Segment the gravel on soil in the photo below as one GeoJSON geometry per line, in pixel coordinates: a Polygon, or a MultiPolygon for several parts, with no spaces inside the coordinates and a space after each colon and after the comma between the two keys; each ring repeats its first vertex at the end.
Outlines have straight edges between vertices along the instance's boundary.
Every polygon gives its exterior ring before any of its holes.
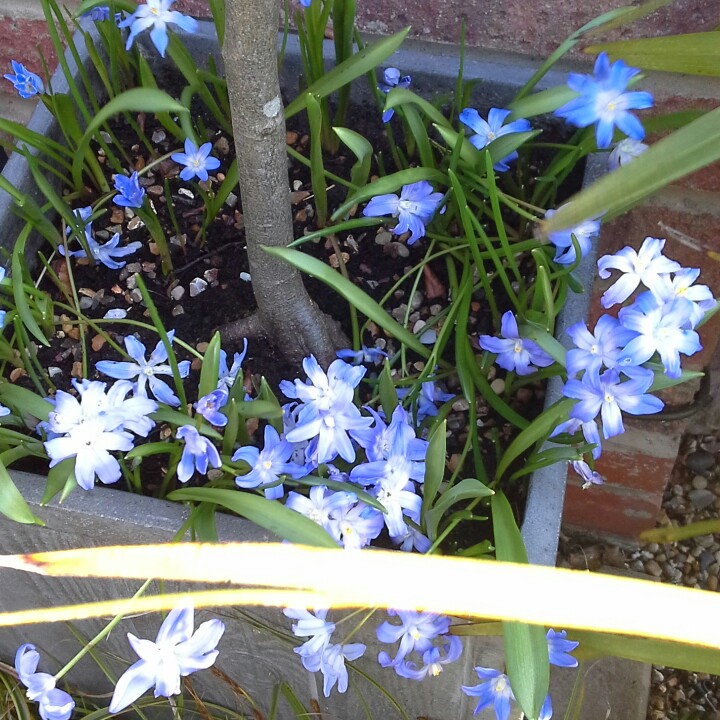
{"type": "MultiPolygon", "coordinates": [[[[672,543],[651,542],[630,547],[595,541],[585,537],[564,535],[561,539],[558,566],[607,572],[619,572],[639,577],[717,592],[720,581],[720,535],[704,535],[672,543]]],[[[689,435],[684,438],[680,454],[664,497],[663,506],[658,526],[685,525],[702,520],[715,519],[720,516],[720,437],[713,435],[689,435]]],[[[720,677],[660,666],[652,668],[647,720],[720,720],[720,677]]],[[[707,622],[717,622],[717,618],[710,618],[707,622]]]]}

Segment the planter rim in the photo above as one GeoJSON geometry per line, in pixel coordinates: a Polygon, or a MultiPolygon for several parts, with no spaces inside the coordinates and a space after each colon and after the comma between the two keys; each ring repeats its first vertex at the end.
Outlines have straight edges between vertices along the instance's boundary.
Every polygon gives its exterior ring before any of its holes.
{"type": "MultiPolygon", "coordinates": [[[[522,530],[530,563],[554,565],[559,537],[567,471],[566,462],[537,470],[531,477],[522,530]]],[[[95,488],[95,492],[74,492],[62,505],[63,511],[75,511],[90,515],[94,512],[120,519],[137,518],[139,501],[149,508],[141,512],[145,517],[158,519],[162,528],[177,520],[176,530],[187,516],[181,505],[108,488],[95,488]]],[[[537,68],[528,59],[507,53],[490,52],[466,47],[465,77],[481,79],[488,98],[499,97],[501,89],[516,89],[522,86],[537,68]]],[[[455,79],[458,67],[458,56],[453,45],[438,45],[416,40],[406,40],[403,45],[384,65],[396,64],[401,68],[411,68],[422,84],[424,78],[455,79]]],[[[214,23],[201,20],[196,34],[179,33],[199,65],[212,53],[219,55],[214,23]]],[[[557,336],[564,345],[571,346],[564,331],[575,320],[588,317],[589,294],[568,293],[568,299],[557,320],[557,336]]],[[[33,185],[27,161],[19,153],[13,153],[2,174],[19,189],[33,185]]],[[[42,494],[37,485],[46,481],[44,476],[18,472],[11,469],[11,474],[32,504],[39,504],[42,494]]],[[[247,526],[256,527],[246,519],[219,515],[223,539],[248,538],[247,526]]],[[[59,132],[56,121],[43,104],[39,103],[28,125],[35,132],[51,134],[59,132]]],[[[301,65],[297,36],[288,35],[282,74],[299,72],[301,65]]],[[[592,287],[595,245],[591,254],[583,259],[574,274],[584,287],[592,287]]],[[[547,388],[545,408],[562,397],[560,379],[554,377],[547,388]]],[[[564,83],[567,74],[554,69],[538,84],[538,89],[564,83]]],[[[590,157],[585,182],[601,174],[604,163],[599,157],[590,157]]],[[[12,216],[12,197],[0,191],[0,216],[12,216]]],[[[58,93],[69,88],[59,67],[52,78],[52,87],[58,93]]],[[[89,55],[79,31],[74,37],[82,63],[89,63],[89,55]]],[[[82,20],[82,26],[98,41],[99,37],[92,21],[82,20]]],[[[146,37],[141,36],[137,41],[150,53],[156,54],[146,37]]],[[[324,48],[328,62],[334,57],[332,43],[326,40],[324,48]]],[[[68,50],[65,55],[75,75],[79,72],[68,50]]],[[[56,500],[49,506],[60,507],[56,500]]]]}

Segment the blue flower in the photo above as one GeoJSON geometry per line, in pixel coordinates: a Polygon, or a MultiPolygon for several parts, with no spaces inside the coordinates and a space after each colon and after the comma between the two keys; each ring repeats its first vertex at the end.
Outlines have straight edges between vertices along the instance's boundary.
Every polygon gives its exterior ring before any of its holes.
{"type": "Polygon", "coordinates": [[[565,630],[557,632],[552,629],[548,629],[546,636],[548,645],[549,659],[550,664],[560,667],[578,667],[578,660],[569,654],[580,644],[576,641],[571,641],[566,639],[567,632],[565,630]]]}
{"type": "Polygon", "coordinates": [[[308,381],[304,383],[297,379],[293,383],[282,381],[279,388],[288,398],[300,400],[302,404],[295,409],[293,421],[295,426],[286,433],[286,438],[291,444],[317,438],[317,442],[308,446],[306,460],[316,465],[331,462],[339,455],[348,462],[355,461],[355,450],[347,432],[370,426],[372,418],[363,417],[354,403],[354,390],[367,371],[363,366],[354,367],[339,359],[330,364],[326,375],[313,355],[303,360],[303,367],[308,376],[308,381]]]}
{"type": "MultiPolygon", "coordinates": [[[[242,488],[254,488],[259,486],[277,483],[282,475],[286,474],[296,479],[304,476],[306,472],[304,467],[289,461],[293,451],[292,445],[275,430],[269,423],[264,429],[264,446],[262,451],[252,445],[239,448],[232,457],[233,462],[242,461],[250,465],[250,472],[244,475],[235,477],[235,484],[242,488]]],[[[282,483],[263,489],[267,499],[280,499],[284,494],[284,489],[282,483]]]]}
{"type": "Polygon", "coordinates": [[[570,419],[558,425],[548,437],[554,437],[562,433],[566,433],[573,435],[581,428],[585,441],[589,444],[594,444],[595,446],[592,451],[592,455],[595,460],[601,456],[601,440],[597,424],[594,419],[587,422],[583,422],[577,418],[570,418],[570,419]]]}
{"type": "MultiPolygon", "coordinates": [[[[98,244],[93,238],[88,238],[88,243],[91,254],[94,260],[101,263],[111,269],[120,269],[126,265],[126,261],[118,262],[115,258],[124,257],[134,253],[142,247],[141,242],[137,241],[132,242],[123,247],[118,247],[120,240],[120,233],[115,233],[111,239],[102,245],[98,244]]],[[[81,256],[78,254],[79,257],[85,256],[84,250],[81,256]]]]}
{"type": "Polygon", "coordinates": [[[384,516],[380,511],[361,502],[357,502],[354,506],[343,505],[335,508],[332,518],[333,524],[333,536],[339,539],[345,549],[352,550],[357,550],[369,545],[373,539],[378,537],[384,526],[384,516]]]}
{"type": "Polygon", "coordinates": [[[195,33],[199,25],[195,19],[170,9],[175,0],[148,0],[145,4],[139,5],[135,12],[120,23],[118,27],[122,28],[131,27],[126,44],[126,51],[131,48],[135,38],[138,34],[151,27],[150,38],[160,55],[164,58],[169,40],[166,26],[171,23],[179,26],[188,33],[195,33]]]}
{"type": "Polygon", "coordinates": [[[666,240],[650,237],[646,237],[638,251],[628,246],[611,255],[605,255],[598,260],[598,274],[603,280],[610,277],[609,268],[617,269],[624,273],[614,284],[607,289],[601,298],[601,304],[605,308],[624,302],[642,282],[652,292],[662,292],[662,286],[669,278],[669,274],[683,270],[679,263],[666,257],[662,253],[666,240]]]}
{"type": "Polygon", "coordinates": [[[337,358],[347,361],[355,365],[359,365],[364,363],[369,364],[377,364],[382,362],[384,358],[389,358],[388,353],[376,348],[372,348],[368,347],[363,344],[360,350],[344,349],[338,350],[336,353],[337,358]]]}
{"type": "Polygon", "coordinates": [[[21,97],[26,99],[38,94],[44,93],[44,85],[40,77],[26,69],[23,64],[13,60],[11,63],[14,74],[5,74],[4,76],[7,80],[11,81],[21,97]]]}
{"type": "Polygon", "coordinates": [[[146,398],[124,398],[132,388],[132,383],[123,382],[117,383],[105,394],[106,383],[85,381],[75,384],[81,400],[59,389],[55,396],[55,406],[48,419],[47,426],[49,439],[44,443],[52,468],[66,458],[75,457],[75,475],[78,483],[84,490],[92,490],[96,476],[105,484],[115,483],[121,476],[121,469],[116,458],[111,455],[111,451],[127,452],[133,448],[133,438],[127,429],[145,437],[155,424],[147,415],[157,410],[157,403],[146,398]]]}
{"type": "Polygon", "coordinates": [[[181,483],[185,483],[191,478],[195,471],[203,475],[207,474],[208,466],[219,468],[222,462],[217,449],[209,439],[201,436],[195,427],[190,425],[185,425],[178,428],[175,438],[184,440],[185,444],[177,470],[178,479],[181,483]]]}
{"type": "Polygon", "coordinates": [[[688,303],[678,300],[660,304],[651,292],[641,293],[631,306],[622,308],[619,313],[619,319],[622,325],[635,333],[634,338],[627,344],[619,361],[621,365],[640,365],[648,360],[657,352],[660,357],[666,373],[670,378],[679,378],[681,374],[680,361],[680,353],[691,356],[702,349],[698,334],[689,327],[691,307],[688,303]]]}
{"type": "Polygon", "coordinates": [[[218,388],[224,387],[229,391],[232,389],[247,352],[248,346],[248,341],[244,337],[244,346],[241,353],[234,353],[232,366],[228,369],[227,358],[227,352],[221,349],[219,353],[219,365],[218,388]]]}
{"type": "Polygon", "coordinates": [[[603,485],[606,479],[598,472],[594,470],[583,459],[578,461],[571,461],[571,465],[574,471],[582,478],[583,482],[582,489],[584,490],[588,488],[592,485],[603,485]]]}
{"type": "Polygon", "coordinates": [[[568,86],[579,95],[555,111],[555,113],[577,127],[585,127],[595,124],[597,147],[601,149],[611,147],[615,125],[633,140],[643,140],[645,133],[644,129],[638,119],[629,111],[635,109],[645,109],[653,106],[653,96],[647,92],[626,92],[630,79],[639,73],[640,69],[628,67],[621,59],[611,64],[607,53],[601,52],[596,61],[593,76],[571,73],[568,79],[568,86]]]}
{"type": "MultiPolygon", "coordinates": [[[[475,133],[469,139],[472,145],[478,149],[485,148],[498,138],[513,133],[526,132],[531,129],[529,121],[525,119],[519,119],[503,125],[506,118],[511,114],[511,110],[494,108],[490,109],[487,122],[481,118],[477,110],[470,108],[464,108],[459,115],[459,120],[475,133]]],[[[508,163],[516,160],[519,154],[515,151],[494,164],[494,169],[498,172],[506,172],[509,168],[508,163]]]]}
{"type": "Polygon", "coordinates": [[[304,7],[310,7],[312,2],[312,0],[299,0],[301,5],[304,7]]]}
{"type": "Polygon", "coordinates": [[[428,612],[423,612],[388,609],[388,616],[400,618],[401,624],[397,625],[385,621],[376,629],[376,634],[379,641],[385,643],[396,643],[399,639],[400,643],[395,657],[391,659],[387,653],[383,652],[379,654],[378,661],[383,667],[396,666],[400,664],[408,654],[414,651],[423,653],[433,647],[433,640],[439,636],[448,634],[450,621],[448,617],[428,612]]]}
{"type": "Polygon", "coordinates": [[[357,496],[352,492],[340,491],[332,492],[325,486],[321,485],[310,488],[309,498],[296,492],[289,492],[285,506],[311,519],[322,527],[340,543],[341,535],[339,527],[339,520],[357,501],[357,496]]]}
{"type": "Polygon", "coordinates": [[[185,153],[173,153],[170,158],[179,164],[186,166],[180,173],[180,178],[186,182],[196,176],[200,181],[208,181],[208,170],[214,170],[220,167],[220,161],[216,158],[209,155],[212,149],[212,145],[209,141],[198,148],[189,137],[187,138],[184,145],[185,153]]]}
{"type": "Polygon", "coordinates": [[[393,411],[391,422],[388,427],[378,413],[367,407],[374,419],[373,427],[353,431],[351,435],[358,444],[365,449],[368,461],[372,462],[386,460],[391,456],[393,447],[402,447],[401,451],[410,461],[424,462],[428,445],[427,441],[416,437],[416,432],[410,424],[408,414],[400,404],[393,411]]]}
{"type": "Polygon", "coordinates": [[[223,427],[227,424],[228,420],[227,416],[218,411],[227,404],[229,395],[227,389],[221,388],[214,391],[200,398],[195,405],[196,411],[212,424],[218,427],[223,427]]]}
{"type": "Polygon", "coordinates": [[[363,215],[371,217],[383,216],[388,214],[398,218],[398,223],[392,230],[393,234],[400,235],[408,231],[412,232],[406,243],[410,246],[425,235],[425,227],[431,220],[443,198],[443,193],[433,192],[432,186],[426,181],[420,181],[402,187],[400,197],[394,194],[386,194],[373,197],[363,211],[363,215]]]}
{"type": "Polygon", "coordinates": [[[438,676],[443,670],[443,666],[457,660],[462,653],[463,646],[460,638],[456,636],[449,636],[444,644],[440,647],[432,647],[424,652],[422,656],[423,664],[418,668],[414,661],[404,660],[395,667],[396,673],[400,676],[418,681],[422,681],[427,676],[438,676]]]}
{"type": "Polygon", "coordinates": [[[479,338],[479,344],[481,348],[489,352],[497,354],[496,362],[501,367],[509,371],[514,371],[521,376],[532,374],[539,367],[547,367],[554,362],[552,358],[534,342],[520,337],[516,318],[510,310],[503,314],[501,321],[501,338],[482,334],[479,338]]]}
{"type": "MultiPolygon", "coordinates": [[[[127,335],[124,342],[128,355],[136,362],[102,361],[96,363],[96,370],[113,378],[126,379],[137,377],[137,393],[142,396],[147,396],[146,382],[157,400],[173,407],[179,406],[180,401],[165,382],[159,379],[157,375],[172,375],[172,369],[166,362],[169,356],[162,341],[158,342],[149,359],[145,360],[146,346],[132,335],[127,335]]],[[[190,368],[190,361],[182,361],[177,364],[181,379],[188,376],[190,368]]],[[[171,344],[174,338],[174,330],[167,333],[171,344]]]]}
{"type": "MultiPolygon", "coordinates": [[[[574,227],[549,233],[548,238],[556,247],[554,261],[559,264],[574,264],[577,258],[575,246],[573,242],[573,235],[577,241],[582,258],[591,250],[593,239],[597,237],[600,229],[600,222],[596,219],[589,219],[574,227]]],[[[545,217],[550,218],[555,214],[556,210],[550,209],[546,211],[545,217]]]]}
{"type": "Polygon", "coordinates": [[[627,164],[642,154],[648,149],[648,145],[636,140],[629,138],[625,138],[617,143],[609,155],[608,160],[608,166],[610,170],[615,170],[627,164]]]}
{"type": "Polygon", "coordinates": [[[323,694],[327,699],[332,689],[337,684],[338,692],[342,693],[346,692],[348,685],[348,673],[345,664],[346,660],[354,660],[362,656],[367,648],[363,643],[351,643],[349,644],[335,644],[326,648],[322,656],[319,668],[324,677],[323,694]]]}
{"type": "Polygon", "coordinates": [[[620,382],[618,370],[610,369],[600,375],[596,369],[587,369],[581,380],[571,379],[565,385],[562,392],[565,396],[580,400],[570,410],[570,417],[586,422],[595,419],[600,412],[602,417],[603,427],[603,434],[606,439],[624,432],[621,410],[634,415],[653,414],[661,411],[665,404],[658,398],[646,393],[653,382],[653,372],[645,372],[624,382],[620,382]]]}
{"type": "Polygon", "coordinates": [[[508,720],[510,712],[510,702],[515,699],[510,684],[509,678],[504,674],[494,669],[481,667],[474,667],[481,680],[486,681],[474,686],[462,686],[462,690],[466,695],[478,697],[479,701],[474,711],[474,715],[489,707],[493,706],[497,720],[508,720]]]}
{"type": "Polygon", "coordinates": [[[700,274],[700,269],[694,268],[684,268],[675,272],[672,279],[667,275],[661,276],[660,281],[654,288],[653,294],[660,302],[665,303],[677,300],[688,304],[690,321],[690,327],[694,328],[705,315],[717,305],[713,295],[709,287],[705,285],[697,285],[693,284],[700,274]]]}
{"type": "MultiPolygon", "coordinates": [[[[383,74],[384,82],[378,82],[378,89],[387,94],[394,88],[409,89],[411,82],[411,76],[407,75],[401,77],[400,72],[398,68],[391,67],[384,70],[383,74]]],[[[384,111],[382,117],[382,122],[386,123],[390,121],[394,114],[394,109],[391,108],[384,111]]]]}
{"type": "Polygon", "coordinates": [[[34,645],[27,642],[18,648],[15,659],[15,668],[20,680],[27,688],[27,698],[39,702],[39,712],[42,720],[68,720],[72,714],[75,704],[71,696],[67,693],[55,687],[56,678],[48,674],[35,672],[41,658],[34,645]]]}
{"type": "Polygon", "coordinates": [[[311,672],[315,672],[319,669],[323,653],[328,646],[331,636],[335,629],[335,624],[326,620],[328,609],[322,609],[316,610],[314,615],[306,609],[295,609],[287,608],[283,610],[285,616],[299,621],[291,626],[293,634],[299,637],[310,637],[302,646],[294,647],[294,652],[300,656],[304,667],[311,672]]]}
{"type": "MultiPolygon", "coordinates": [[[[6,311],[0,309],[0,331],[4,324],[5,314],[6,316],[6,311]]],[[[0,283],[2,283],[6,276],[6,271],[4,267],[0,266],[0,283]]]]}
{"type": "Polygon", "coordinates": [[[140,639],[128,632],[128,641],[140,659],[123,673],[117,683],[108,709],[109,713],[117,713],[131,704],[153,686],[155,698],[162,696],[167,697],[181,693],[181,678],[199,670],[208,668],[213,665],[218,655],[216,647],[226,629],[224,623],[217,619],[203,622],[194,633],[194,611],[192,607],[173,609],[163,621],[155,641],[140,639]]]}
{"type": "Polygon", "coordinates": [[[139,186],[138,172],[136,170],[129,178],[123,175],[117,174],[114,177],[114,182],[115,188],[120,194],[113,197],[113,201],[116,205],[133,208],[142,208],[145,196],[145,190],[139,186]]]}
{"type": "Polygon", "coordinates": [[[600,370],[603,365],[608,368],[616,367],[621,356],[623,348],[636,336],[636,332],[625,327],[614,317],[604,314],[598,320],[595,327],[594,334],[590,332],[584,322],[580,321],[570,326],[567,330],[576,347],[569,350],[566,355],[566,367],[568,375],[572,376],[586,369],[593,368],[600,370]]]}
{"type": "MultiPolygon", "coordinates": [[[[447,402],[456,396],[452,393],[447,393],[440,390],[436,387],[435,382],[431,380],[427,380],[421,384],[420,392],[412,401],[411,405],[415,412],[415,417],[418,424],[422,423],[425,418],[437,416],[439,411],[436,404],[447,402]]],[[[413,391],[409,388],[401,388],[396,390],[398,398],[402,399],[413,391]]]]}
{"type": "Polygon", "coordinates": [[[110,19],[110,8],[107,6],[97,6],[84,13],[81,17],[87,18],[94,21],[102,21],[110,19]]]}

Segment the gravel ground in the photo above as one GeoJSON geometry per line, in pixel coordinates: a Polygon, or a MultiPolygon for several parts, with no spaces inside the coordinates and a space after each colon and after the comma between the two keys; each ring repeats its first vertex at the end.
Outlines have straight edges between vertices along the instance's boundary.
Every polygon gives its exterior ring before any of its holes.
{"type": "MultiPolygon", "coordinates": [[[[717,591],[720,578],[720,536],[705,535],[674,543],[649,543],[634,548],[590,541],[581,537],[565,536],[561,539],[559,566],[608,572],[619,571],[640,577],[650,577],[658,581],[717,591]]],[[[686,525],[695,521],[717,518],[720,514],[720,438],[715,435],[703,436],[686,436],[671,482],[665,494],[663,511],[658,525],[686,525]]],[[[720,720],[720,677],[663,667],[653,667],[647,720],[720,720]]]]}

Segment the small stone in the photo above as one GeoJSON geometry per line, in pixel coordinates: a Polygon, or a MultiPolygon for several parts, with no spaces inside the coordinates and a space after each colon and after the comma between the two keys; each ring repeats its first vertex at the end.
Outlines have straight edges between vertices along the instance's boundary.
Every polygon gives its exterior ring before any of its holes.
{"type": "Polygon", "coordinates": [[[211,268],[203,272],[203,277],[208,283],[212,283],[216,281],[219,273],[219,270],[216,268],[211,268]]]}
{"type": "Polygon", "coordinates": [[[124,212],[120,209],[115,209],[112,213],[110,217],[110,224],[121,224],[124,220],[124,212]]]}
{"type": "Polygon", "coordinates": [[[286,144],[293,146],[297,143],[300,137],[298,132],[293,131],[286,131],[286,144]]]}
{"type": "Polygon", "coordinates": [[[375,238],[375,243],[379,245],[385,245],[392,240],[392,234],[385,229],[381,227],[378,231],[375,238]]]}
{"type": "Polygon", "coordinates": [[[126,279],[126,287],[131,290],[137,287],[137,280],[136,275],[132,275],[126,279]]]}
{"type": "Polygon", "coordinates": [[[644,564],[644,568],[647,573],[655,577],[660,577],[663,571],[660,565],[654,560],[649,560],[644,564]]]}
{"type": "Polygon", "coordinates": [[[239,279],[245,282],[249,282],[251,281],[251,277],[250,273],[242,271],[239,275],[239,279]]]}
{"type": "Polygon", "coordinates": [[[178,189],[178,195],[180,195],[188,198],[189,199],[194,199],[194,194],[189,189],[182,187],[178,189]]]}
{"type": "Polygon", "coordinates": [[[52,378],[59,376],[57,375],[62,375],[63,372],[61,368],[56,366],[51,366],[47,368],[48,375],[52,378]]]}
{"type": "Polygon", "coordinates": [[[694,538],[694,542],[698,545],[704,548],[711,548],[714,544],[714,539],[713,535],[702,535],[694,538]]]}
{"type": "MultiPolygon", "coordinates": [[[[329,257],[328,263],[329,261],[330,266],[336,269],[339,268],[339,260],[336,254],[334,254],[329,257]]],[[[350,257],[348,253],[344,252],[341,252],[342,261],[346,265],[349,261],[350,257]]]]}
{"type": "Polygon", "coordinates": [[[689,454],[686,459],[685,462],[686,467],[697,473],[702,473],[710,471],[715,465],[715,456],[711,453],[701,449],[699,449],[689,454]]]}
{"type": "Polygon", "coordinates": [[[152,142],[156,144],[163,142],[166,138],[166,134],[164,130],[160,129],[156,129],[153,133],[151,137],[152,142]]]}
{"type": "Polygon", "coordinates": [[[718,585],[718,580],[719,580],[717,575],[710,575],[707,579],[707,589],[711,591],[717,591],[718,585]]]}
{"type": "Polygon", "coordinates": [[[92,339],[91,344],[94,351],[97,352],[105,345],[107,340],[105,336],[99,335],[95,335],[92,339]]]}
{"type": "Polygon", "coordinates": [[[204,341],[203,342],[197,343],[196,348],[197,351],[204,354],[209,346],[209,342],[204,341]]]}
{"type": "Polygon", "coordinates": [[[232,193],[229,193],[226,199],[225,204],[229,207],[234,209],[237,204],[238,200],[238,196],[234,193],[230,192],[232,193]]]}
{"type": "Polygon", "coordinates": [[[83,371],[82,362],[76,360],[72,366],[71,373],[72,377],[79,378],[83,378],[83,371]]]}
{"type": "Polygon", "coordinates": [[[184,309],[181,304],[180,306],[179,304],[173,307],[171,312],[172,316],[176,317],[181,315],[184,314],[184,309]]]}
{"type": "Polygon", "coordinates": [[[112,309],[107,312],[104,316],[105,319],[123,319],[127,317],[127,310],[118,308],[119,309],[112,309]]]}
{"type": "Polygon", "coordinates": [[[708,482],[707,478],[702,475],[695,475],[692,480],[692,485],[694,489],[699,490],[703,490],[707,488],[708,482]]]}
{"type": "Polygon", "coordinates": [[[170,294],[173,300],[180,301],[185,294],[185,289],[182,285],[178,285],[172,289],[170,294]]]}
{"type": "Polygon", "coordinates": [[[688,496],[692,505],[695,510],[702,510],[715,502],[715,494],[709,490],[703,489],[694,489],[689,492],[688,496]]]}
{"type": "Polygon", "coordinates": [[[227,155],[230,151],[230,145],[229,140],[224,136],[220,136],[213,146],[216,151],[222,155],[227,155]]]}
{"type": "Polygon", "coordinates": [[[207,287],[208,283],[202,278],[196,277],[190,282],[189,287],[189,291],[190,297],[195,297],[205,291],[207,287]]]}
{"type": "Polygon", "coordinates": [[[128,230],[134,230],[144,226],[143,221],[139,217],[135,216],[128,223],[128,230]]]}
{"type": "Polygon", "coordinates": [[[164,192],[164,188],[160,185],[152,185],[147,188],[147,193],[151,196],[157,198],[163,196],[164,192]]]}
{"type": "Polygon", "coordinates": [[[393,258],[401,257],[404,258],[408,257],[410,252],[406,245],[404,243],[396,242],[390,242],[384,245],[384,250],[386,254],[393,258]]]}
{"type": "Polygon", "coordinates": [[[653,554],[653,555],[658,552],[659,548],[659,547],[658,543],[649,543],[646,547],[647,551],[653,554]]]}
{"type": "Polygon", "coordinates": [[[10,373],[9,377],[12,383],[16,382],[19,378],[23,377],[28,373],[22,368],[14,368],[10,373]]]}
{"type": "Polygon", "coordinates": [[[465,398],[461,398],[452,403],[452,410],[458,412],[463,412],[469,410],[469,403],[465,398]]]}
{"type": "Polygon", "coordinates": [[[130,297],[132,303],[138,303],[142,302],[142,294],[138,288],[134,288],[130,293],[130,297]]]}
{"type": "Polygon", "coordinates": [[[497,394],[504,392],[505,386],[505,380],[501,378],[497,378],[492,381],[490,385],[492,390],[497,394]]]}

